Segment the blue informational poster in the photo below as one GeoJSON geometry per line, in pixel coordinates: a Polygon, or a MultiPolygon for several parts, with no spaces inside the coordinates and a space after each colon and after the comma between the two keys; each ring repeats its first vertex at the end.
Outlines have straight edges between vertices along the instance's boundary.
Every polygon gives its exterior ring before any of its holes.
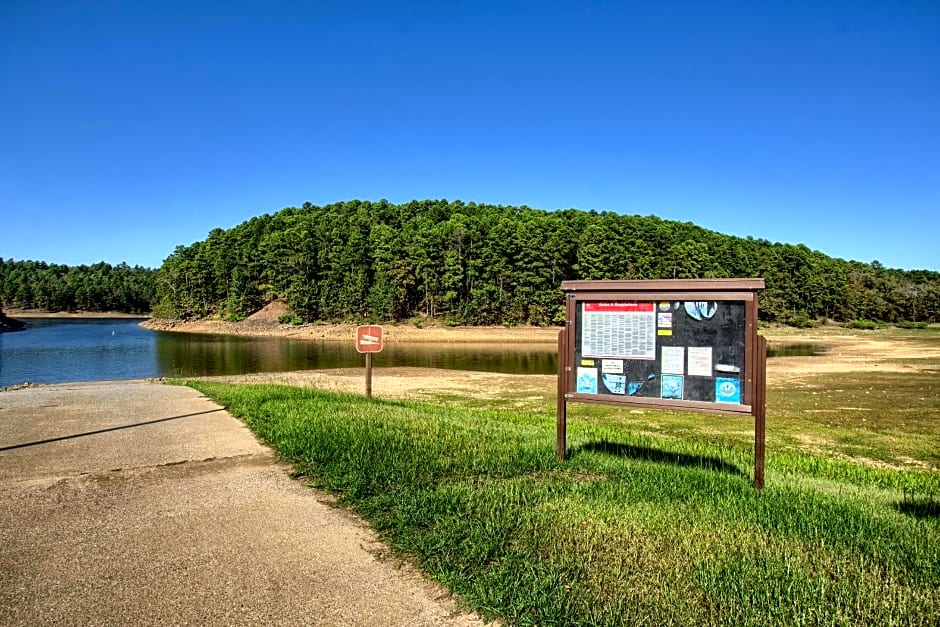
{"type": "Polygon", "coordinates": [[[670,399],[683,399],[684,377],[680,375],[663,375],[661,379],[661,398],[670,399]]]}
{"type": "Polygon", "coordinates": [[[593,394],[597,394],[597,386],[598,380],[596,368],[579,367],[577,370],[577,393],[593,394]]]}
{"type": "Polygon", "coordinates": [[[603,374],[602,376],[604,385],[610,393],[623,395],[625,393],[626,385],[626,378],[624,375],[610,374],[603,374]]]}
{"type": "Polygon", "coordinates": [[[741,404],[741,391],[740,380],[736,378],[718,377],[715,381],[715,401],[719,403],[728,403],[741,404]]]}

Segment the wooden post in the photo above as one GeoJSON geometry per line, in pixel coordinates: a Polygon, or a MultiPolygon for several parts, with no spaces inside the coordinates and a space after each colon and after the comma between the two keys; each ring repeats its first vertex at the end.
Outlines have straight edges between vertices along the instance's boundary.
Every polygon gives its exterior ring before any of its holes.
{"type": "Polygon", "coordinates": [[[372,398],[372,352],[365,352],[366,363],[365,384],[365,393],[367,398],[372,398]]]}
{"type": "Polygon", "coordinates": [[[382,351],[384,340],[384,335],[382,327],[377,325],[363,325],[356,328],[356,350],[360,353],[366,353],[366,375],[365,386],[366,397],[371,399],[372,395],[372,353],[382,351]]]}
{"type": "Polygon", "coordinates": [[[753,408],[755,423],[755,458],[754,485],[756,489],[764,489],[765,454],[766,412],[766,361],[767,357],[766,338],[758,334],[756,343],[755,376],[755,396],[753,408]]]}
{"type": "Polygon", "coordinates": [[[559,332],[558,341],[558,365],[556,423],[556,457],[560,460],[566,459],[566,437],[567,401],[566,397],[567,379],[567,327],[559,332]]]}

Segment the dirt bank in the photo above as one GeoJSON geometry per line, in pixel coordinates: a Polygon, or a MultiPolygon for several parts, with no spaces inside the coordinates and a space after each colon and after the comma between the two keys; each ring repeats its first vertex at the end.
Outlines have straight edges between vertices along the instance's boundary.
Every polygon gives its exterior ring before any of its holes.
{"type": "MultiPolygon", "coordinates": [[[[357,325],[317,323],[293,325],[278,322],[287,312],[287,305],[282,301],[274,301],[242,321],[232,322],[217,320],[185,321],[155,318],[143,322],[141,326],[154,330],[164,331],[270,337],[282,337],[298,339],[348,341],[354,343],[357,325]]],[[[449,327],[423,321],[419,324],[410,323],[388,324],[383,325],[385,343],[420,343],[424,342],[441,343],[510,343],[557,342],[558,328],[518,327],[449,327]]]]}

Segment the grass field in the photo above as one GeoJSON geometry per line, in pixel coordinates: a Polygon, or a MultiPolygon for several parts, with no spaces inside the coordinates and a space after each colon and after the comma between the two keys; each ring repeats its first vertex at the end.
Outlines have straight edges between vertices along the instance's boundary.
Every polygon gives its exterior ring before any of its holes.
{"type": "MultiPolygon", "coordinates": [[[[751,487],[753,432],[749,419],[576,404],[569,407],[569,461],[554,459],[554,391],[518,399],[510,389],[498,401],[443,396],[428,402],[381,400],[282,386],[191,382],[241,418],[312,484],[336,493],[376,528],[390,546],[457,593],[471,609],[514,625],[892,625],[940,625],[940,383],[936,382],[939,363],[895,372],[844,372],[769,387],[766,490],[758,492],[751,487]]],[[[912,334],[910,342],[936,342],[939,336],[912,334]]]]}

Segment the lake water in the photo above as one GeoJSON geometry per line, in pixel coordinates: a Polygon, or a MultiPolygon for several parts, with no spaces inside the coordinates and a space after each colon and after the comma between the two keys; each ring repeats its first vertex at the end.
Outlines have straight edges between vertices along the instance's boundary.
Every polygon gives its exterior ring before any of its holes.
{"type": "MultiPolygon", "coordinates": [[[[0,334],[0,388],[27,382],[44,383],[236,374],[345,367],[364,367],[364,356],[356,352],[353,338],[348,342],[299,340],[158,332],[138,327],[139,319],[29,319],[27,331],[0,334]]],[[[554,374],[558,365],[555,345],[537,344],[529,347],[483,347],[467,345],[395,344],[387,346],[372,358],[375,367],[402,366],[471,370],[520,374],[554,374]]]]}
{"type": "MultiPolygon", "coordinates": [[[[364,366],[364,356],[356,352],[352,336],[348,342],[300,340],[159,332],[138,327],[139,319],[49,319],[28,319],[27,331],[0,334],[0,388],[25,383],[55,383],[164,377],[223,375],[364,366]]],[[[390,344],[372,358],[375,367],[407,366],[522,374],[555,374],[557,370],[557,350],[554,344],[535,344],[530,347],[429,344],[390,344]]],[[[769,348],[768,357],[807,356],[821,354],[825,347],[814,344],[795,344],[769,348]]]]}

